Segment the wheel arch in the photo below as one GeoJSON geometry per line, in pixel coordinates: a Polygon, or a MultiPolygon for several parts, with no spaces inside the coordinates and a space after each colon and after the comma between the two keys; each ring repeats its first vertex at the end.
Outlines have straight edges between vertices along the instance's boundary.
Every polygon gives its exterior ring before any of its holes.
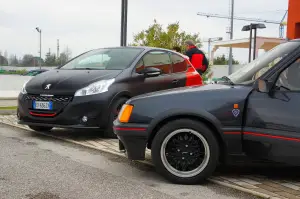
{"type": "Polygon", "coordinates": [[[126,98],[131,99],[129,98],[133,97],[131,93],[128,91],[122,91],[114,95],[109,104],[109,109],[110,109],[114,102],[119,99],[123,97],[126,98]]]}
{"type": "Polygon", "coordinates": [[[188,119],[204,123],[206,125],[212,130],[217,140],[220,145],[220,161],[224,162],[224,160],[225,156],[226,158],[227,148],[224,136],[220,127],[221,125],[219,121],[213,116],[206,112],[206,114],[205,114],[182,112],[183,113],[178,113],[168,114],[168,116],[161,117],[158,121],[158,119],[151,124],[149,129],[147,130],[150,132],[147,144],[147,148],[151,149],[152,143],[154,139],[154,138],[161,127],[170,122],[179,119],[188,119]]]}

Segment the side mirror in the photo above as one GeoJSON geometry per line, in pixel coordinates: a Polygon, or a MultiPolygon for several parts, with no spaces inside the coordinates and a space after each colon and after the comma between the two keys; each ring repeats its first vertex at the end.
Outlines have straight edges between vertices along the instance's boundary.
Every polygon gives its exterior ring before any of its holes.
{"type": "Polygon", "coordinates": [[[256,90],[263,93],[269,93],[272,85],[272,83],[262,79],[258,79],[255,84],[256,90]]]}
{"type": "Polygon", "coordinates": [[[152,67],[148,67],[141,71],[142,75],[143,73],[145,77],[154,77],[158,76],[162,74],[162,71],[160,69],[152,67]]]}

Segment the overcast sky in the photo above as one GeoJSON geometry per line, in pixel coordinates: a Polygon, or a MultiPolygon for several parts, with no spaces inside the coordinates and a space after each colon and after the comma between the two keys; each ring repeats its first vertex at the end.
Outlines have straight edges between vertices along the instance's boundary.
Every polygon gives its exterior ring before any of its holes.
{"type": "MultiPolygon", "coordinates": [[[[28,53],[38,56],[39,46],[39,37],[38,33],[35,29],[38,25],[42,30],[42,57],[49,49],[56,54],[56,40],[60,39],[61,52],[67,45],[72,51],[72,55],[75,56],[85,51],[96,48],[112,46],[118,46],[120,42],[120,22],[121,0],[52,0],[48,1],[42,0],[0,0],[0,50],[2,53],[7,49],[8,54],[16,54],[18,57],[28,53]]],[[[156,19],[161,23],[165,25],[178,21],[182,30],[192,33],[199,32],[202,39],[213,37],[223,37],[228,40],[226,29],[229,25],[229,20],[225,19],[209,18],[197,16],[197,12],[205,12],[229,15],[229,0],[190,0],[186,1],[176,0],[129,0],[128,23],[128,42],[132,41],[133,34],[143,29],[145,29],[156,19]]],[[[284,14],[288,6],[288,0],[235,0],[235,16],[258,18],[280,21],[284,14]]],[[[279,29],[278,25],[266,24],[267,29],[259,30],[258,36],[279,37],[279,29]]],[[[242,26],[251,23],[249,22],[235,20],[234,25],[234,38],[245,38],[249,36],[249,32],[241,32],[242,26]]],[[[244,50],[234,50],[234,55],[238,60],[247,61],[247,49],[244,50]]],[[[227,53],[226,49],[217,51],[217,54],[227,53]]],[[[207,50],[207,43],[202,47],[207,50]]]]}

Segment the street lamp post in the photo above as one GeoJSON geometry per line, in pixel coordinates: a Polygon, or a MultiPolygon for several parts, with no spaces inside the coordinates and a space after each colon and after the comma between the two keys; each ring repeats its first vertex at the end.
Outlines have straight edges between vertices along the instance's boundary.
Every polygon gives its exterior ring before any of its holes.
{"type": "Polygon", "coordinates": [[[257,33],[257,29],[263,29],[267,27],[265,25],[261,23],[255,24],[251,23],[250,25],[247,25],[242,28],[242,31],[250,31],[249,46],[249,62],[251,62],[251,57],[252,41],[252,30],[254,30],[254,44],[253,49],[254,47],[253,54],[253,60],[255,60],[256,56],[256,47],[257,33]]]}
{"type": "Polygon", "coordinates": [[[120,45],[122,46],[126,46],[127,44],[127,21],[128,5],[128,0],[122,0],[121,7],[121,32],[120,45]]]}
{"type": "Polygon", "coordinates": [[[42,46],[41,42],[41,38],[42,30],[38,27],[36,27],[36,29],[39,33],[40,38],[39,36],[40,40],[40,48],[39,52],[40,56],[40,70],[41,68],[41,64],[42,60],[41,55],[41,46],[42,46]]]}

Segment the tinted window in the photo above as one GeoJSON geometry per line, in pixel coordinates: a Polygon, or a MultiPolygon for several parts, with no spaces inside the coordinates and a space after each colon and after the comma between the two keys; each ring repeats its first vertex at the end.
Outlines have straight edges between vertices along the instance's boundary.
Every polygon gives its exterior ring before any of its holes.
{"type": "Polygon", "coordinates": [[[298,60],[282,72],[279,77],[276,83],[276,86],[279,88],[283,90],[300,91],[300,59],[298,59],[298,60]]]}
{"type": "Polygon", "coordinates": [[[94,50],[86,53],[76,58],[60,68],[61,69],[82,69],[103,70],[122,70],[128,67],[132,62],[143,50],[144,49],[136,48],[115,48],[113,49],[104,49],[94,50]]]}
{"type": "Polygon", "coordinates": [[[187,69],[187,65],[184,58],[176,54],[172,53],[171,55],[171,59],[173,66],[173,73],[181,72],[185,72],[187,69]]]}
{"type": "Polygon", "coordinates": [[[148,53],[147,53],[137,65],[136,68],[136,72],[139,72],[145,68],[149,67],[153,67],[157,68],[161,70],[163,74],[169,74],[171,71],[171,62],[170,57],[168,53],[163,51],[152,51],[148,53]]]}

